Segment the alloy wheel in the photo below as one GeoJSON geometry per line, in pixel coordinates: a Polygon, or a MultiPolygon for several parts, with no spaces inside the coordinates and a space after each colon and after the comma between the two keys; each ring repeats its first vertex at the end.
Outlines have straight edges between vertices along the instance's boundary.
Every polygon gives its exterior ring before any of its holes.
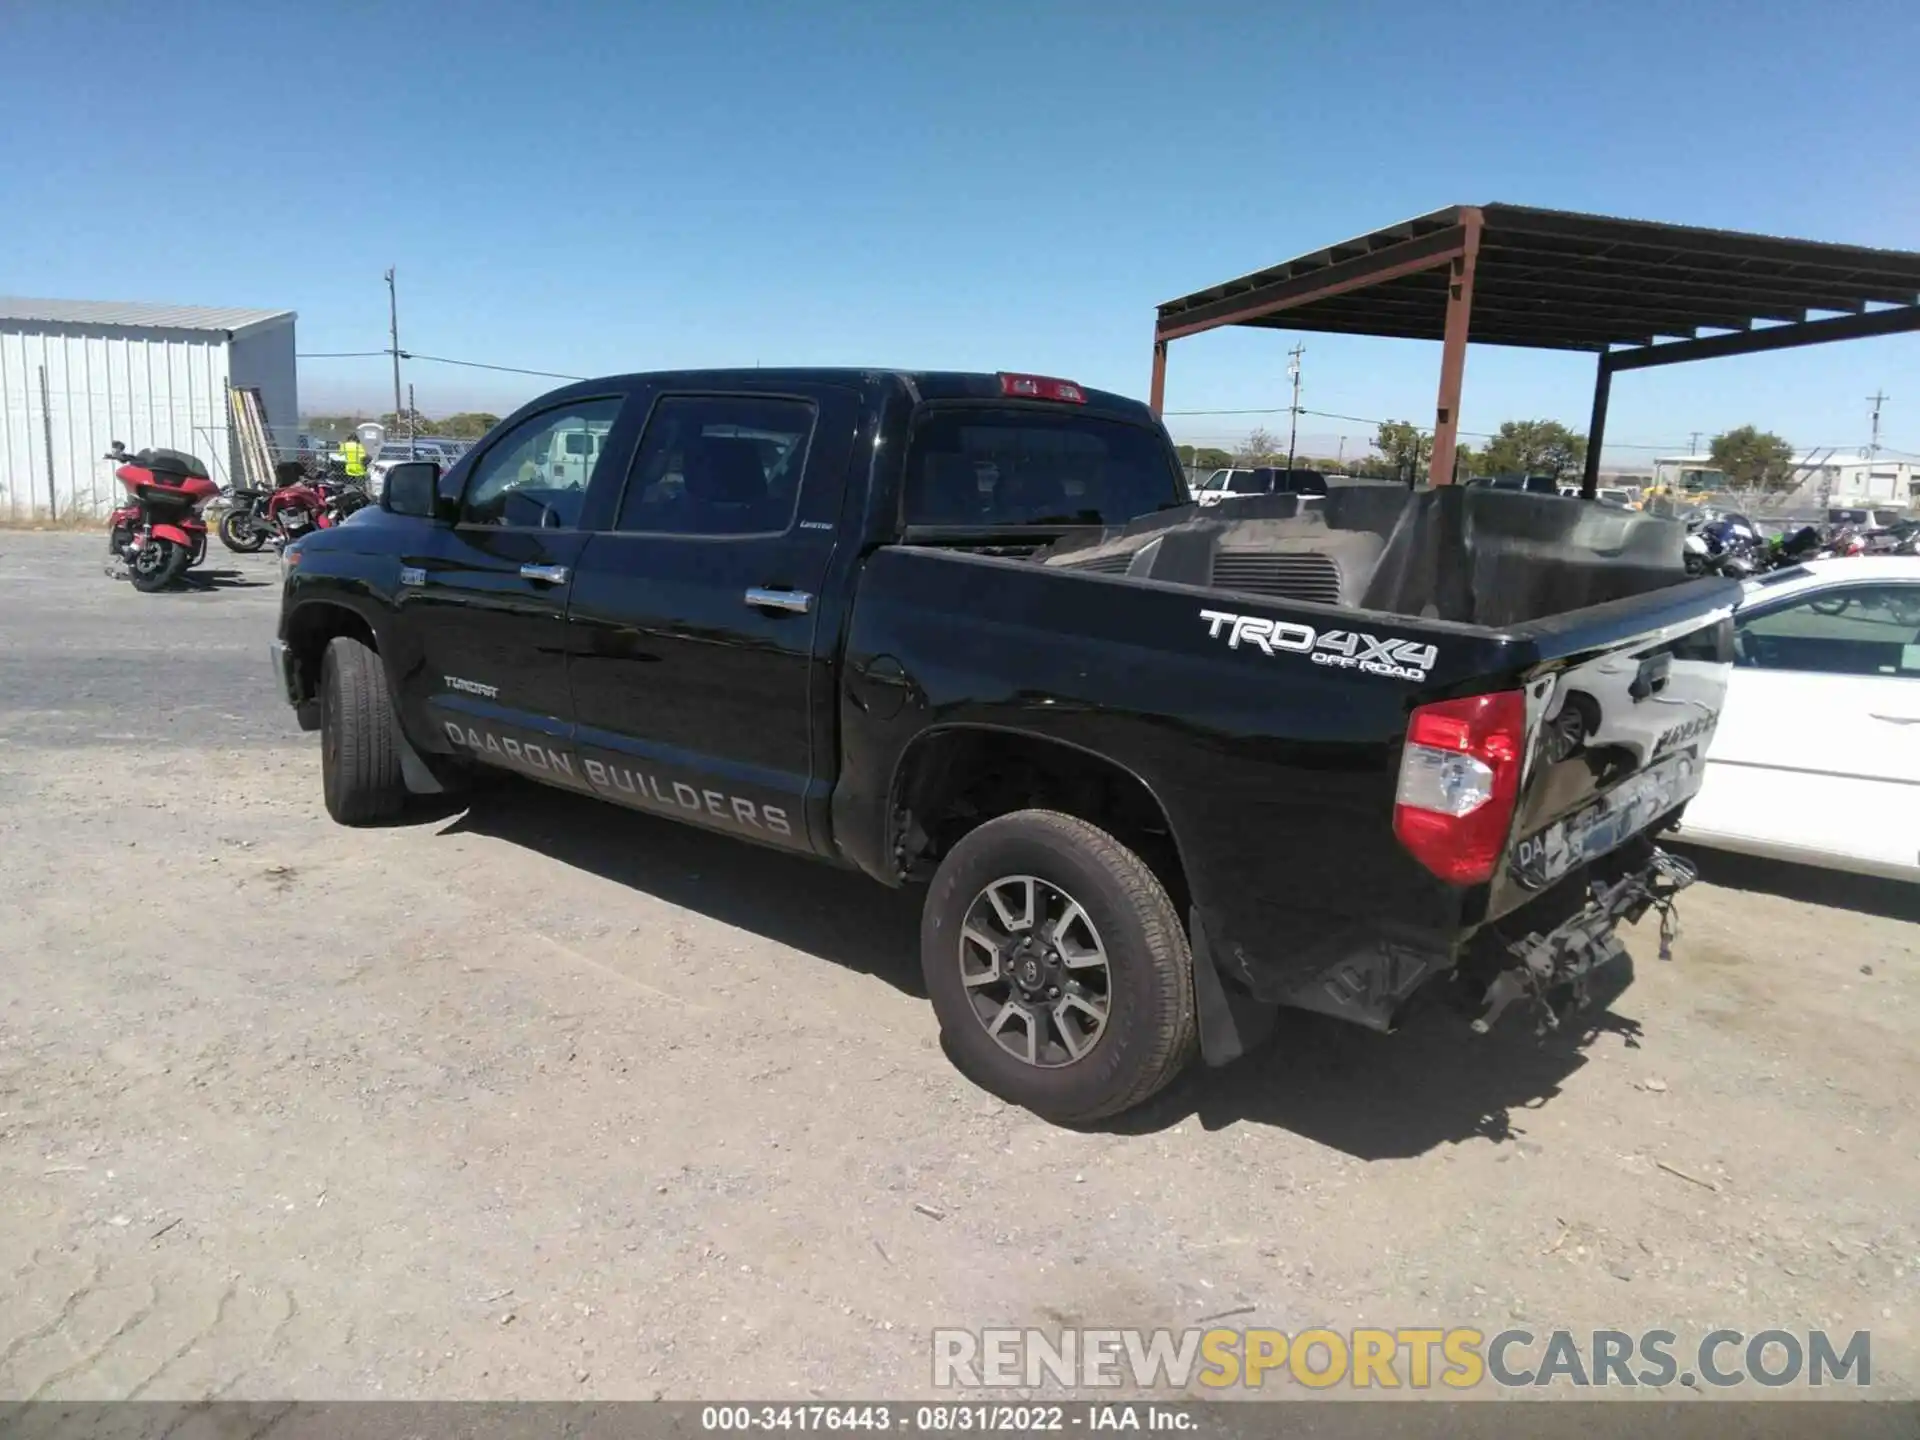
{"type": "Polygon", "coordinates": [[[962,926],[958,958],[963,987],[977,1020],[1003,1049],[1026,1063],[1041,1068],[1059,1068],[1080,1061],[1093,1050],[1106,1029],[1112,1002],[1111,976],[1104,942],[1086,909],[1062,887],[1033,875],[1010,875],[990,882],[971,901],[962,926]]]}

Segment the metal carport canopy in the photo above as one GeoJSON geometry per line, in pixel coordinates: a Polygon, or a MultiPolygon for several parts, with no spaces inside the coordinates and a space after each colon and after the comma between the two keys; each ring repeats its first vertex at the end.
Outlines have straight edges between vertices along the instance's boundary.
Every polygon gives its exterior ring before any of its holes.
{"type": "Polygon", "coordinates": [[[1157,313],[1151,392],[1154,413],[1163,409],[1167,345],[1175,339],[1228,325],[1433,340],[1443,343],[1430,481],[1442,485],[1452,480],[1467,343],[1592,352],[1599,356],[1582,494],[1595,493],[1612,374],[1621,370],[1920,330],[1920,254],[1500,204],[1443,209],[1162,304],[1157,313]]]}

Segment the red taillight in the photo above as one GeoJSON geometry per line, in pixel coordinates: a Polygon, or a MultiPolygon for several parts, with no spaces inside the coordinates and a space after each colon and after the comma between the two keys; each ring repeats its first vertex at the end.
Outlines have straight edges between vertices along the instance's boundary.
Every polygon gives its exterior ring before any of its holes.
{"type": "Polygon", "coordinates": [[[999,377],[1003,395],[1018,398],[1046,400],[1077,404],[1086,404],[1085,393],[1079,385],[1071,381],[1048,377],[1002,372],[999,377]]]}
{"type": "Polygon", "coordinates": [[[1504,851],[1518,791],[1525,735],[1526,710],[1523,692],[1509,691],[1421,706],[1412,713],[1400,767],[1394,821],[1395,835],[1424,866],[1450,883],[1475,884],[1490,879],[1504,851]]]}

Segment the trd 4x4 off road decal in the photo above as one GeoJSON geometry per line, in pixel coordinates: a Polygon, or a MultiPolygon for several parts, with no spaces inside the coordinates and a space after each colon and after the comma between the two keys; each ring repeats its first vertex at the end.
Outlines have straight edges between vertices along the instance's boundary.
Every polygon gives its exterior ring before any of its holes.
{"type": "Polygon", "coordinates": [[[1302,623],[1202,609],[1200,617],[1209,624],[1209,638],[1226,637],[1229,648],[1238,649],[1244,643],[1270,656],[1284,652],[1305,654],[1316,664],[1423,682],[1437,662],[1437,646],[1393,637],[1379,638],[1363,632],[1342,630],[1318,631],[1302,623]]]}

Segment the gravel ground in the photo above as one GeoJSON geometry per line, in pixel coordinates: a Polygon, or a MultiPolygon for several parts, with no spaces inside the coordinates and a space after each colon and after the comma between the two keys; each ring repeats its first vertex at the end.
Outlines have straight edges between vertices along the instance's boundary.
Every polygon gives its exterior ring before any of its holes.
{"type": "Polygon", "coordinates": [[[1920,1264],[1918,918],[1910,890],[1723,862],[1687,898],[1672,964],[1636,935],[1639,979],[1583,1036],[1542,1048],[1522,1033],[1476,1040],[1439,1008],[1390,1038],[1307,1016],[1285,1018],[1273,1045],[1224,1072],[1193,1074],[1148,1109],[1096,1134],[1055,1129],[972,1088],[943,1058],[917,976],[913,895],[564,794],[519,787],[374,832],[334,828],[320,808],[317,750],[276,697],[264,653],[278,597],[271,558],[224,556],[196,590],[149,598],[101,575],[97,537],[0,532],[0,1295],[0,1397],[637,1397],[926,1396],[932,1325],[1182,1325],[1230,1311],[1235,1325],[1438,1325],[1872,1330],[1875,1394],[1920,1395],[1913,1301],[1920,1264]]]}

